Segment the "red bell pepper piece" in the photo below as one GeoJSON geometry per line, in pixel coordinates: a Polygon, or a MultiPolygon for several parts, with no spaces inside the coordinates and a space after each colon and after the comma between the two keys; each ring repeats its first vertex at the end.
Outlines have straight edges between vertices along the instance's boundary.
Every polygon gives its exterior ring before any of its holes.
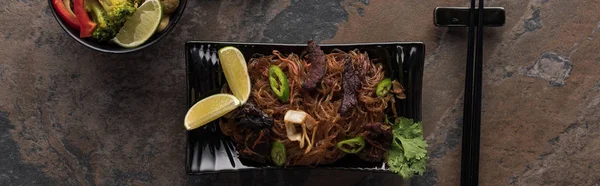
{"type": "Polygon", "coordinates": [[[74,6],[74,11],[76,16],[79,21],[80,27],[80,38],[82,38],[91,37],[94,30],[96,28],[97,24],[92,21],[88,15],[86,9],[85,10],[84,0],[74,0],[73,4],[74,6]]]}
{"type": "Polygon", "coordinates": [[[71,11],[67,9],[63,1],[64,0],[52,0],[52,3],[54,8],[60,17],[71,27],[79,30],[80,26],[79,22],[77,18],[71,11]]]}

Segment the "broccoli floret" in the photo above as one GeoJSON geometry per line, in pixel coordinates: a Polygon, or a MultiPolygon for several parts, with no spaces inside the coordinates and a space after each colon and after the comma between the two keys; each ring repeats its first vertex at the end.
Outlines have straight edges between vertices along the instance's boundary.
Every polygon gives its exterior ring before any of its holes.
{"type": "Polygon", "coordinates": [[[93,38],[100,41],[107,41],[111,39],[115,35],[116,32],[113,27],[109,27],[109,24],[107,20],[107,14],[103,7],[99,4],[97,0],[86,0],[85,2],[85,6],[87,11],[90,15],[91,19],[98,25],[92,34],[92,38],[93,38]]]}
{"type": "Polygon", "coordinates": [[[92,19],[96,22],[98,26],[94,31],[92,37],[93,38],[100,41],[107,41],[114,38],[126,21],[128,21],[131,16],[137,10],[134,4],[128,0],[86,0],[86,8],[91,14],[92,19]]]}

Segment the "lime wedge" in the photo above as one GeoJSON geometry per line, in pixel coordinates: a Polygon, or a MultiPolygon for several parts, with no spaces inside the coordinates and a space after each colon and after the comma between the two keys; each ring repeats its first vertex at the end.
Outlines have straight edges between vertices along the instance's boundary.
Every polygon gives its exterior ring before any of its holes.
{"type": "Polygon", "coordinates": [[[250,95],[251,87],[250,78],[248,73],[247,64],[245,59],[243,55],[237,48],[229,46],[221,49],[218,52],[219,59],[226,79],[230,89],[235,96],[240,100],[242,104],[246,103],[250,95]]]}
{"type": "Polygon", "coordinates": [[[155,32],[159,25],[161,21],[162,14],[162,10],[161,3],[157,0],[146,0],[135,12],[131,17],[124,25],[117,34],[113,41],[114,42],[119,45],[126,48],[133,48],[139,46],[148,40],[155,32]]]}
{"type": "Polygon", "coordinates": [[[208,123],[219,118],[224,115],[230,112],[236,108],[241,105],[239,100],[235,96],[228,94],[217,94],[203,99],[192,106],[188,111],[185,117],[184,124],[187,130],[191,130],[203,126],[208,123]]]}

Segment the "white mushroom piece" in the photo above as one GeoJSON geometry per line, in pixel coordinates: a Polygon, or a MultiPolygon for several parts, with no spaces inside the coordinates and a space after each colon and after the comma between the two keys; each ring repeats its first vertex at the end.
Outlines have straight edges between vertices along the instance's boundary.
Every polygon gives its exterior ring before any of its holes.
{"type": "Polygon", "coordinates": [[[305,112],[300,110],[288,110],[284,117],[284,121],[287,133],[288,139],[292,141],[299,141],[300,148],[304,148],[304,142],[307,141],[307,147],[305,151],[305,154],[309,152],[312,149],[318,122],[312,117],[305,112]],[[302,129],[301,133],[296,130],[296,125],[300,125],[302,129]],[[312,131],[312,137],[309,139],[307,131],[312,131]]]}

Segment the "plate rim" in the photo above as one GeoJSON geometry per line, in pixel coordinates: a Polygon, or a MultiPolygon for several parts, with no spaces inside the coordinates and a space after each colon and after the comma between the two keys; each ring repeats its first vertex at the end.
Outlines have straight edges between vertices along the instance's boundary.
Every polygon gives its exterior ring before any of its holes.
{"type": "MultiPolygon", "coordinates": [[[[306,43],[276,43],[254,42],[239,42],[221,41],[199,40],[195,40],[191,41],[186,41],[185,45],[186,47],[191,44],[226,44],[247,45],[251,45],[272,46],[306,46],[306,43]]],[[[367,42],[345,43],[318,43],[319,46],[329,46],[327,47],[336,46],[352,46],[373,45],[408,45],[413,44],[418,45],[422,45],[423,49],[423,55],[425,52],[425,46],[424,42],[418,41],[388,41],[384,42],[367,42]]]]}

